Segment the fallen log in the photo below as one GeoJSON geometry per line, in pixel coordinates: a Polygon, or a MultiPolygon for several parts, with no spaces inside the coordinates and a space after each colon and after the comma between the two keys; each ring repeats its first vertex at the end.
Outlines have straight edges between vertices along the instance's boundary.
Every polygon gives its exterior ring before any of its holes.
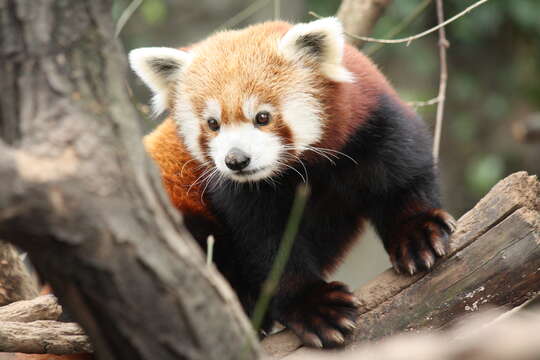
{"type": "MultiPolygon", "coordinates": [[[[355,292],[361,305],[358,327],[352,340],[353,344],[376,340],[399,333],[446,328],[462,315],[488,307],[515,307],[535,297],[540,291],[540,183],[535,176],[529,176],[524,171],[511,175],[498,183],[478,204],[458,221],[458,227],[451,239],[449,255],[438,263],[432,272],[411,277],[395,274],[392,270],[388,270],[355,292]]],[[[300,347],[298,340],[289,330],[266,338],[263,342],[264,351],[275,358],[282,358],[300,347]]]]}
{"type": "Polygon", "coordinates": [[[58,320],[58,319],[62,313],[62,307],[58,304],[55,296],[48,294],[50,295],[43,295],[31,300],[18,301],[2,307],[0,307],[0,322],[30,322],[40,320],[58,320]]]}
{"type": "Polygon", "coordinates": [[[74,323],[66,323],[54,321],[43,320],[26,323],[18,322],[0,322],[0,352],[19,352],[35,354],[69,354],[88,353],[92,352],[92,348],[87,337],[81,327],[74,323]]]}
{"type": "Polygon", "coordinates": [[[468,319],[449,331],[428,333],[419,335],[408,334],[395,336],[380,342],[363,344],[356,348],[341,352],[324,352],[313,350],[294,353],[284,359],[289,360],[390,360],[433,360],[478,360],[482,359],[497,360],[530,360],[537,359],[540,352],[540,344],[537,340],[537,335],[540,331],[540,312],[520,312],[511,316],[501,315],[497,317],[495,313],[491,312],[480,314],[468,319]]]}

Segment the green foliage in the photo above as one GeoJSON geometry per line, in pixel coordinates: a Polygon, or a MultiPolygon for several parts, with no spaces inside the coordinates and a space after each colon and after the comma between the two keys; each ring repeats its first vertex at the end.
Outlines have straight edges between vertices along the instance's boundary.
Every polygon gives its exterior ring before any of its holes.
{"type": "Polygon", "coordinates": [[[489,154],[482,156],[475,159],[469,163],[466,169],[466,178],[467,184],[476,196],[481,196],[487,192],[495,183],[503,177],[505,168],[504,162],[502,158],[493,154],[489,154]]]}
{"type": "MultiPolygon", "coordinates": [[[[307,0],[306,2],[309,10],[314,12],[322,16],[331,16],[335,15],[339,6],[341,2],[340,0],[307,0]]],[[[312,16],[306,15],[308,20],[313,20],[312,16]]]]}
{"type": "Polygon", "coordinates": [[[167,13],[167,6],[164,0],[145,0],[141,6],[141,11],[143,18],[147,24],[152,25],[160,23],[164,21],[166,17],[167,13]]]}

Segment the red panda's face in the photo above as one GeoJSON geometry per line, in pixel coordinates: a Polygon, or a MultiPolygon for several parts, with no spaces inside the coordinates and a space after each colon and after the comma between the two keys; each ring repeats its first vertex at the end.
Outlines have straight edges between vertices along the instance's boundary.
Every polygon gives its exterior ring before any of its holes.
{"type": "Polygon", "coordinates": [[[132,67],[155,92],[154,105],[158,112],[168,109],[177,123],[181,137],[191,154],[202,163],[215,167],[221,175],[239,182],[257,181],[275,176],[295,163],[304,151],[323,137],[326,125],[325,110],[321,100],[321,91],[329,81],[351,81],[351,77],[341,64],[343,41],[340,24],[333,18],[291,27],[283,23],[267,23],[241,30],[219,33],[186,51],[164,48],[146,48],[134,50],[130,55],[132,67]]]}

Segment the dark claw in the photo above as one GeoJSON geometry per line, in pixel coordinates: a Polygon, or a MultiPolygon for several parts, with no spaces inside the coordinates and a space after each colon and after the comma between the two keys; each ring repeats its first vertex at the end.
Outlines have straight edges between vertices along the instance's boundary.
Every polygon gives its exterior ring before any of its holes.
{"type": "Polygon", "coordinates": [[[396,243],[395,247],[389,249],[390,257],[393,266],[397,273],[405,272],[412,275],[421,270],[430,270],[434,265],[437,258],[446,255],[447,251],[448,241],[451,233],[455,231],[456,227],[456,221],[444,210],[437,209],[429,212],[424,215],[416,217],[405,224],[403,230],[397,232],[398,239],[393,239],[396,243]]]}
{"type": "Polygon", "coordinates": [[[357,304],[358,302],[354,296],[343,283],[336,282],[326,283],[311,291],[299,300],[297,304],[292,305],[284,314],[282,322],[288,326],[302,341],[305,345],[318,348],[323,347],[338,347],[344,345],[348,336],[350,336],[356,327],[356,320],[358,315],[357,304]]]}

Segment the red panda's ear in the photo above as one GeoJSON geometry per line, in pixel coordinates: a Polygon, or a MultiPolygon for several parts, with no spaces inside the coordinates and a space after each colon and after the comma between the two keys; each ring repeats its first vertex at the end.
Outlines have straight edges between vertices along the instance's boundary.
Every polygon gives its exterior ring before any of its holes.
{"type": "Polygon", "coordinates": [[[334,17],[330,17],[307,23],[297,24],[288,31],[279,42],[279,51],[288,59],[292,61],[303,61],[310,59],[320,66],[320,70],[325,76],[334,81],[341,82],[351,82],[354,80],[352,75],[342,64],[345,39],[342,26],[338,19],[334,17]]]}
{"type": "Polygon", "coordinates": [[[190,53],[172,48],[160,47],[149,47],[145,48],[140,48],[132,50],[129,54],[129,59],[131,67],[134,71],[154,93],[153,104],[153,109],[156,114],[162,113],[167,108],[167,99],[174,82],[180,78],[182,70],[188,65],[191,59],[190,53]]]}

